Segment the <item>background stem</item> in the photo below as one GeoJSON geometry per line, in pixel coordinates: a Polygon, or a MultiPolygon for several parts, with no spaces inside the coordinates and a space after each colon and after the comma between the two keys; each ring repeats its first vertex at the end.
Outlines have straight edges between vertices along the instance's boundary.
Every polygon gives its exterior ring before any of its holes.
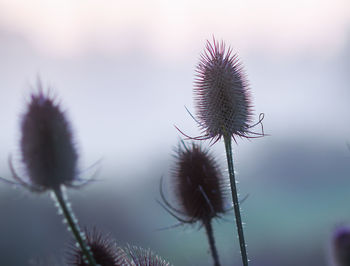
{"type": "Polygon", "coordinates": [[[235,177],[234,172],[233,159],[231,143],[231,136],[226,134],[224,136],[224,140],[227,160],[230,180],[232,195],[233,204],[235,215],[237,229],[239,240],[242,259],[243,264],[244,266],[248,266],[248,261],[245,241],[244,236],[243,227],[241,217],[239,204],[237,191],[235,177]]]}
{"type": "Polygon", "coordinates": [[[58,203],[59,207],[67,222],[68,226],[73,234],[83,253],[90,266],[98,266],[90,250],[90,248],[85,242],[83,239],[84,238],[75,217],[74,218],[74,214],[71,209],[68,205],[67,199],[65,198],[61,187],[60,187],[53,190],[53,194],[58,203]]]}
{"type": "Polygon", "coordinates": [[[212,226],[210,220],[209,221],[205,221],[204,224],[206,231],[210,247],[212,256],[214,261],[214,266],[220,266],[219,258],[216,247],[215,243],[215,239],[214,238],[212,226]]]}

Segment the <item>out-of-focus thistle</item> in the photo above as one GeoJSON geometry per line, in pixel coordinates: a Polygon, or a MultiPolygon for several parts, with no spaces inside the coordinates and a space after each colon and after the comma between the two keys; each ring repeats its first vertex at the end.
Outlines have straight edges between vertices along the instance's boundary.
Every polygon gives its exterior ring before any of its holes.
{"type": "MultiPolygon", "coordinates": [[[[86,241],[90,248],[93,254],[97,264],[101,266],[125,266],[132,265],[127,253],[121,248],[117,246],[115,241],[108,236],[104,236],[94,228],[91,232],[85,231],[86,237],[86,241]]],[[[68,251],[69,255],[68,260],[68,264],[74,266],[88,266],[89,264],[85,262],[84,255],[80,249],[73,246],[71,250],[68,251]]]]}
{"type": "Polygon", "coordinates": [[[56,190],[62,185],[71,186],[75,180],[76,176],[76,168],[78,157],[75,147],[70,126],[65,116],[53,99],[47,96],[40,90],[37,94],[32,94],[30,103],[28,105],[27,111],[23,116],[21,126],[21,140],[20,144],[23,162],[28,176],[31,182],[30,188],[35,191],[56,190]]]}
{"type": "Polygon", "coordinates": [[[192,143],[192,146],[188,147],[182,141],[176,152],[176,162],[172,176],[172,183],[175,195],[179,204],[178,208],[172,206],[165,197],[162,190],[162,181],[160,185],[160,192],[163,202],[159,202],[167,211],[182,223],[186,223],[193,224],[198,222],[205,227],[215,266],[220,266],[219,258],[216,247],[211,223],[213,218],[217,218],[226,211],[224,207],[225,199],[225,193],[226,187],[223,181],[220,169],[214,158],[208,150],[204,150],[201,146],[192,143]]]}
{"type": "Polygon", "coordinates": [[[337,229],[336,229],[333,235],[332,244],[332,250],[333,260],[334,266],[350,266],[350,228],[348,227],[341,227],[337,229]]]}
{"type": "MultiPolygon", "coordinates": [[[[149,249],[145,249],[138,247],[128,245],[125,249],[117,246],[116,242],[108,236],[104,236],[94,228],[91,232],[86,231],[87,242],[91,249],[93,253],[97,263],[101,266],[171,266],[171,264],[164,260],[149,249]]],[[[80,249],[73,248],[73,252],[69,250],[68,264],[72,266],[89,266],[84,261],[83,255],[80,249]]]]}
{"type": "Polygon", "coordinates": [[[69,229],[73,234],[88,264],[94,266],[96,263],[88,245],[85,242],[85,235],[81,232],[77,221],[68,201],[64,188],[66,186],[71,187],[76,186],[77,181],[77,164],[78,156],[75,148],[71,129],[64,113],[52,97],[46,93],[45,94],[39,82],[39,87],[38,92],[32,94],[26,110],[22,118],[21,125],[21,139],[20,144],[22,159],[29,181],[25,181],[16,174],[10,158],[9,162],[13,177],[19,184],[35,192],[42,192],[50,190],[58,208],[59,208],[59,213],[64,215],[64,220],[67,224],[69,229]]]}
{"type": "Polygon", "coordinates": [[[129,265],[132,266],[134,265],[137,266],[169,266],[173,265],[171,264],[157,255],[150,249],[144,249],[139,247],[133,246],[128,246],[125,250],[128,254],[131,260],[132,264],[129,265]]]}
{"type": "Polygon", "coordinates": [[[251,128],[262,122],[264,116],[261,113],[258,123],[252,125],[252,107],[247,79],[242,66],[236,54],[232,54],[231,48],[226,49],[224,42],[217,42],[214,38],[212,43],[207,41],[206,48],[197,66],[194,90],[194,98],[197,116],[196,120],[203,132],[203,136],[192,139],[202,140],[209,139],[215,143],[223,137],[225,144],[226,153],[232,193],[232,197],[235,214],[243,265],[248,266],[248,261],[246,247],[243,230],[234,172],[231,140],[237,137],[253,138],[264,136],[263,129],[261,133],[252,132],[251,128]]]}

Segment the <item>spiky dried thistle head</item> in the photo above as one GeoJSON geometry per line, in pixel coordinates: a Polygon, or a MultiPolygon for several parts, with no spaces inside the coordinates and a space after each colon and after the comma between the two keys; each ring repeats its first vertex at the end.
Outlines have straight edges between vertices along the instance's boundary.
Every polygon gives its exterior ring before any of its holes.
{"type": "MultiPolygon", "coordinates": [[[[129,258],[127,253],[121,248],[116,245],[115,241],[108,236],[104,236],[94,227],[93,230],[89,232],[90,231],[85,230],[86,240],[87,243],[90,248],[94,258],[97,264],[101,266],[131,266],[133,265],[129,258]]],[[[84,255],[80,248],[74,246],[69,252],[68,264],[74,266],[87,266],[90,264],[84,260],[84,255]]]]}
{"type": "MultiPolygon", "coordinates": [[[[85,230],[86,241],[90,248],[96,263],[100,266],[171,266],[171,264],[157,255],[150,249],[145,249],[138,247],[129,245],[124,248],[119,247],[113,239],[109,236],[104,236],[95,228],[91,231],[85,230]]],[[[84,259],[84,255],[78,247],[72,246],[68,253],[67,263],[72,266],[87,266],[90,264],[84,259]]]]}
{"type": "Polygon", "coordinates": [[[225,213],[226,185],[221,173],[220,168],[214,158],[207,149],[203,149],[201,146],[194,143],[188,147],[182,141],[176,152],[175,156],[176,160],[172,175],[172,183],[174,191],[179,207],[173,207],[165,198],[161,189],[161,194],[163,201],[163,205],[170,214],[177,218],[180,222],[193,224],[199,221],[203,224],[210,223],[211,219],[216,217],[220,217],[220,214],[225,213]]]}
{"type": "Polygon", "coordinates": [[[207,41],[206,47],[200,58],[199,62],[196,69],[196,76],[194,88],[194,98],[197,116],[200,126],[204,133],[203,139],[213,139],[217,142],[223,135],[233,136],[247,137],[250,132],[252,116],[252,107],[250,99],[251,98],[247,79],[242,66],[236,54],[232,54],[232,48],[226,49],[224,42],[217,42],[213,37],[213,43],[207,41]]]}
{"type": "Polygon", "coordinates": [[[171,264],[157,255],[150,249],[144,249],[139,247],[133,246],[128,246],[125,250],[129,255],[133,263],[129,265],[138,266],[171,266],[171,264]]]}
{"type": "MultiPolygon", "coordinates": [[[[30,180],[30,185],[19,179],[21,183],[37,191],[44,191],[48,189],[55,189],[62,185],[70,186],[76,178],[78,155],[74,143],[72,135],[72,130],[64,112],[63,112],[54,98],[44,93],[40,86],[38,92],[32,94],[25,113],[23,115],[21,123],[21,135],[20,146],[22,157],[26,172],[30,180]]],[[[13,172],[18,181],[18,176],[13,172]]],[[[11,169],[13,170],[12,164],[11,169]]]]}
{"type": "Polygon", "coordinates": [[[350,264],[350,228],[348,227],[340,227],[335,230],[335,231],[333,235],[332,244],[333,259],[336,266],[349,266],[350,264]]]}

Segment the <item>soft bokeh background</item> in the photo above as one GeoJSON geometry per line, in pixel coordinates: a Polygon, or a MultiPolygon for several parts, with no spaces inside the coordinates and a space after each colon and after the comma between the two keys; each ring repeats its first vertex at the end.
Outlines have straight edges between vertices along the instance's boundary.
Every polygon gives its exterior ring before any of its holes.
{"type": "MultiPolygon", "coordinates": [[[[199,130],[184,108],[185,104],[193,113],[192,88],[195,66],[208,38],[222,39],[238,53],[245,66],[251,86],[256,114],[265,113],[264,128],[271,136],[251,141],[241,140],[234,147],[235,164],[241,195],[250,195],[242,207],[251,266],[292,266],[329,265],[329,240],[335,227],[350,223],[350,152],[346,144],[350,139],[350,2],[346,0],[298,0],[290,1],[268,0],[229,1],[185,0],[114,1],[66,0],[0,0],[0,175],[9,178],[8,157],[11,153],[21,173],[18,147],[20,114],[25,110],[26,102],[36,85],[37,77],[57,95],[72,122],[81,157],[80,166],[86,179],[93,174],[92,164],[101,159],[98,181],[83,189],[68,191],[81,224],[91,227],[95,225],[105,233],[110,232],[122,245],[129,243],[151,248],[176,265],[212,265],[205,233],[197,227],[186,226],[158,232],[154,229],[177,223],[153,199],[159,198],[158,183],[163,174],[167,180],[173,162],[173,148],[178,142],[179,134],[174,127],[174,123],[191,136],[199,135],[199,130]]],[[[49,195],[34,195],[21,188],[16,189],[0,182],[0,265],[29,265],[41,260],[43,265],[58,265],[72,241],[56,213],[49,195]]],[[[239,248],[232,214],[214,224],[216,240],[223,265],[240,265],[239,248]]],[[[212,148],[225,171],[223,143],[219,142],[212,148]]],[[[167,193],[171,198],[171,187],[167,193]]]]}

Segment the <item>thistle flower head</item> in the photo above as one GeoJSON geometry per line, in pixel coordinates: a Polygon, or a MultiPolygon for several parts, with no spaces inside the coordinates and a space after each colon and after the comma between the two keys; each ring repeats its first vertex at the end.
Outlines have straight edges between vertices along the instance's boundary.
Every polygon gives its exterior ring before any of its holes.
{"type": "Polygon", "coordinates": [[[61,185],[65,185],[69,186],[74,180],[76,176],[76,168],[78,156],[74,145],[70,126],[63,112],[53,98],[48,96],[40,89],[38,93],[33,93],[21,123],[21,136],[20,147],[22,155],[22,160],[25,166],[26,172],[33,186],[39,190],[54,189],[61,185]]]}
{"type": "Polygon", "coordinates": [[[225,185],[219,167],[214,158],[209,152],[193,142],[189,148],[182,142],[177,151],[176,156],[176,164],[173,171],[172,178],[172,182],[174,187],[175,195],[179,204],[179,209],[172,206],[165,198],[161,190],[161,195],[169,213],[177,218],[181,223],[194,223],[199,221],[205,224],[210,222],[212,218],[217,217],[226,211],[224,207],[225,203],[225,185]],[[177,215],[184,217],[180,219],[177,215]]]}
{"type": "Polygon", "coordinates": [[[197,66],[196,73],[197,71],[194,89],[194,97],[198,120],[201,127],[204,132],[204,138],[209,138],[218,140],[225,135],[246,137],[249,133],[250,124],[252,116],[252,109],[248,84],[243,68],[236,54],[232,55],[231,48],[226,49],[224,42],[219,43],[213,39],[213,43],[207,41],[206,48],[197,66]]]}
{"type": "Polygon", "coordinates": [[[348,227],[340,227],[334,232],[333,239],[333,256],[334,262],[336,266],[349,266],[350,264],[350,228],[348,227]]]}
{"type": "MultiPolygon", "coordinates": [[[[122,248],[118,247],[114,241],[108,237],[104,236],[94,228],[91,232],[86,232],[86,241],[88,245],[91,249],[91,251],[97,264],[101,266],[129,266],[133,265],[130,261],[126,252],[122,248]]],[[[74,247],[70,255],[68,263],[73,266],[88,266],[89,264],[84,259],[84,255],[82,251],[78,248],[74,247]]]]}

